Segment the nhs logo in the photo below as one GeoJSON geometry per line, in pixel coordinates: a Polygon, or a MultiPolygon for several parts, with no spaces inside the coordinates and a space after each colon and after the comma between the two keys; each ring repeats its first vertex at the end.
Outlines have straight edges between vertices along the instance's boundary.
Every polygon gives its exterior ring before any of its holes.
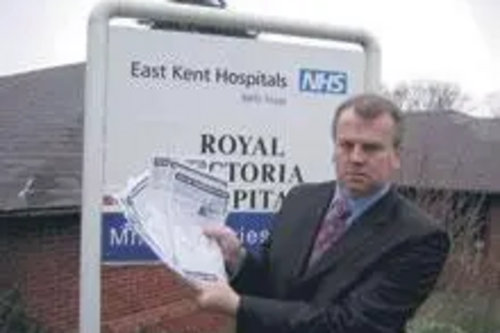
{"type": "Polygon", "coordinates": [[[299,88],[301,92],[309,92],[325,94],[346,94],[348,90],[348,77],[346,72],[338,71],[331,71],[312,69],[300,69],[299,76],[299,88]]]}

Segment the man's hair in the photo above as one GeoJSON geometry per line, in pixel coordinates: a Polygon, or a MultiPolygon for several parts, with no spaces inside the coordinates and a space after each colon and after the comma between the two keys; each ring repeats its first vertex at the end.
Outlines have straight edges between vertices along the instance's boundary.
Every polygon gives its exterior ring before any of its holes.
{"type": "Polygon", "coordinates": [[[343,112],[349,109],[353,109],[356,115],[367,120],[372,120],[384,114],[386,114],[390,116],[394,122],[394,135],[393,142],[395,147],[399,149],[401,145],[404,130],[402,113],[399,107],[387,98],[376,94],[364,93],[352,97],[343,102],[337,109],[333,121],[333,137],[335,138],[339,119],[343,112]]]}

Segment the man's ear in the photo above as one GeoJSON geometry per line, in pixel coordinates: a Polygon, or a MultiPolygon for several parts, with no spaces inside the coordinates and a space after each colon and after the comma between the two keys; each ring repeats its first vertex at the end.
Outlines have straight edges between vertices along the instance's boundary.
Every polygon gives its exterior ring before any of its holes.
{"type": "Polygon", "coordinates": [[[401,167],[401,154],[399,149],[395,149],[395,150],[393,153],[392,161],[394,169],[397,170],[399,170],[401,167]]]}

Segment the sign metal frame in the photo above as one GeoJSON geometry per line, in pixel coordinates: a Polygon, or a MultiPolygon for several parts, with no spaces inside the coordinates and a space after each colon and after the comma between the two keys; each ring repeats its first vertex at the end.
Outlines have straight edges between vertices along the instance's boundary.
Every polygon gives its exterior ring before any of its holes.
{"type": "Polygon", "coordinates": [[[107,56],[110,26],[110,21],[115,18],[127,18],[145,20],[167,20],[172,22],[269,33],[293,37],[297,37],[347,43],[361,46],[365,55],[364,86],[365,91],[378,91],[380,86],[381,52],[377,40],[367,31],[284,19],[280,18],[255,16],[224,10],[199,6],[190,6],[171,3],[147,3],[135,1],[115,1],[103,1],[95,6],[89,18],[88,27],[87,56],[85,94],[84,144],[81,232],[80,270],[79,331],[83,333],[99,333],[101,326],[101,226],[104,149],[103,145],[105,121],[107,78],[107,56]]]}

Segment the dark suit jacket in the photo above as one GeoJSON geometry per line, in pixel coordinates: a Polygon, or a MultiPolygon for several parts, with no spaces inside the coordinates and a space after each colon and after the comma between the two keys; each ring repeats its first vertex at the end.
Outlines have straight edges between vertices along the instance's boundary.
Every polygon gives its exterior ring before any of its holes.
{"type": "Polygon", "coordinates": [[[450,244],[447,234],[434,223],[432,219],[392,189],[354,223],[337,243],[333,245],[313,267],[305,269],[316,232],[334,193],[335,183],[327,183],[300,185],[291,190],[282,204],[269,241],[265,246],[260,257],[247,256],[240,271],[232,281],[233,288],[241,294],[241,301],[236,320],[238,333],[317,333],[321,332],[344,333],[403,332],[405,324],[433,288],[447,256],[450,244]]]}

